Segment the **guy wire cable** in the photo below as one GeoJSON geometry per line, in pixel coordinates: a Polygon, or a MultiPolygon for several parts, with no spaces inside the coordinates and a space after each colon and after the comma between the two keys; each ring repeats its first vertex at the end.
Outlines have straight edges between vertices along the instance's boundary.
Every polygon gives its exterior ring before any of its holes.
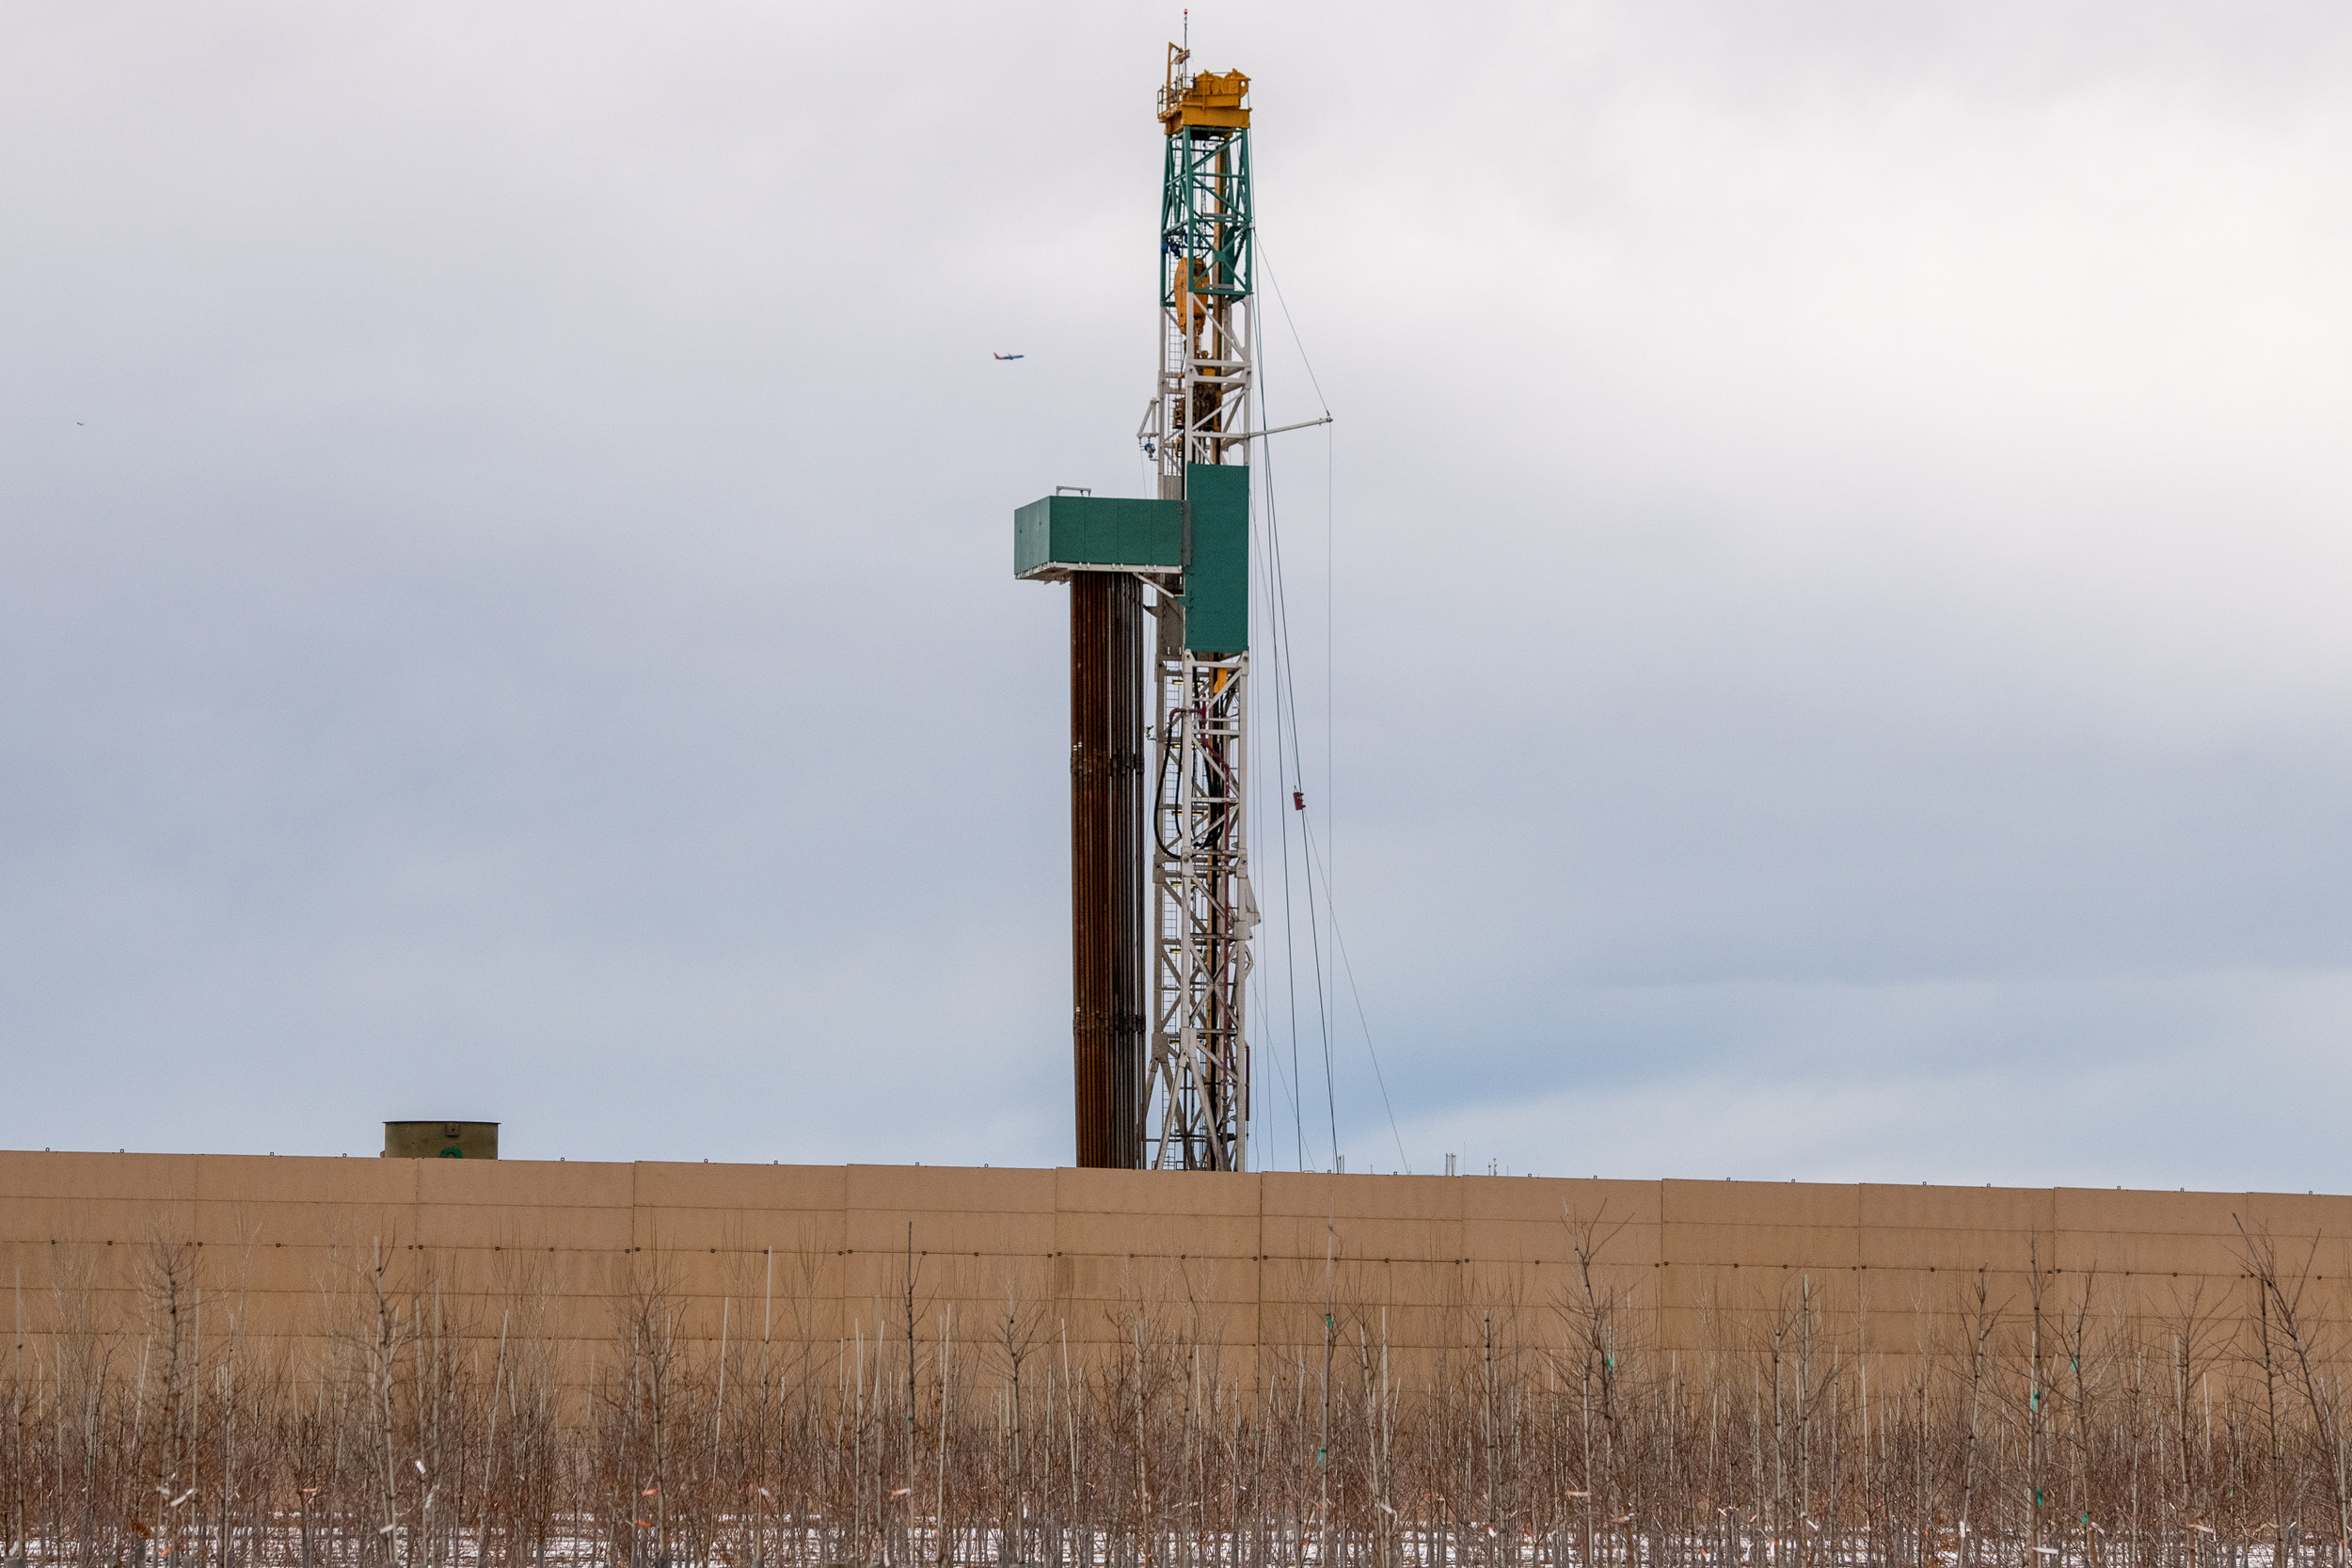
{"type": "MultiPolygon", "coordinates": [[[[1295,734],[1295,715],[1282,673],[1287,657],[1287,626],[1282,618],[1279,539],[1269,533],[1264,555],[1269,650],[1274,668],[1275,745],[1278,787],[1281,796],[1291,796],[1304,782],[1293,776],[1294,757],[1286,753],[1279,740],[1287,724],[1295,734]]],[[[1303,1132],[1303,1072],[1298,1062],[1297,1016],[1295,1002],[1295,910],[1291,890],[1290,823],[1278,797],[1275,808],[1281,829],[1284,883],[1284,926],[1293,1084],[1297,1087],[1294,1101],[1295,1164],[1300,1171],[1307,1169],[1303,1132]]],[[[1266,474],[1256,476],[1263,483],[1266,474]]]]}
{"type": "MultiPolygon", "coordinates": [[[[1291,1049],[1295,1167],[1306,1170],[1303,1132],[1303,1079],[1298,1059],[1295,925],[1290,856],[1290,826],[1277,800],[1277,820],[1281,823],[1283,886],[1283,923],[1291,1049]]],[[[1277,784],[1282,794],[1289,794],[1288,762],[1279,742],[1286,708],[1281,671],[1283,653],[1278,620],[1279,602],[1275,544],[1269,539],[1265,554],[1267,568],[1265,574],[1268,636],[1276,678],[1272,683],[1275,711],[1277,784]]]]}
{"type": "MultiPolygon", "coordinates": [[[[1326,632],[1326,783],[1324,796],[1327,814],[1336,797],[1336,750],[1334,716],[1336,704],[1335,520],[1335,431],[1328,404],[1281,289],[1263,235],[1252,230],[1257,261],[1263,271],[1324,416],[1327,447],[1326,632]]],[[[1335,859],[1336,817],[1327,840],[1325,891],[1327,902],[1333,895],[1330,863],[1335,859]]],[[[1263,368],[1261,364],[1259,381],[1262,429],[1270,423],[1264,412],[1263,368]]],[[[1335,1008],[1337,974],[1333,975],[1329,1006],[1335,1008]]],[[[1268,477],[1268,508],[1272,508],[1270,466],[1268,477]]]]}
{"type": "MultiPolygon", "coordinates": [[[[1295,681],[1295,649],[1287,616],[1286,566],[1281,547],[1269,449],[1263,455],[1270,580],[1275,594],[1275,620],[1279,626],[1276,681],[1284,709],[1292,750],[1292,772],[1295,782],[1294,806],[1303,812],[1304,769],[1297,735],[1295,681]]],[[[1315,881],[1311,868],[1307,882],[1311,948],[1314,963],[1318,1015],[1326,1070],[1327,1099],[1333,1167],[1336,1171],[1341,1153],[1336,1122],[1336,1076],[1330,1034],[1330,1011],[1335,999],[1327,983],[1320,951],[1320,926],[1315,881]]],[[[1265,379],[1261,366],[1254,388],[1259,403],[1259,429],[1267,428],[1265,379]]],[[[1282,727],[1278,720],[1278,758],[1282,727]]]]}
{"type": "MultiPolygon", "coordinates": [[[[1270,254],[1261,234],[1258,239],[1258,256],[1326,419],[1325,435],[1327,448],[1326,528],[1327,690],[1326,695],[1327,781],[1325,798],[1327,809],[1336,788],[1335,693],[1337,667],[1335,591],[1336,431],[1328,421],[1330,409],[1270,261],[1270,254]]],[[[1404,1168],[1409,1174],[1412,1167],[1405,1148],[1357,981],[1339,924],[1332,871],[1333,849],[1328,841],[1319,863],[1325,901],[1333,928],[1335,950],[1345,974],[1371,1064],[1404,1168]]],[[[1318,858],[1314,855],[1310,824],[1301,817],[1302,845],[1308,861],[1311,891],[1317,875],[1318,858]]],[[[1263,366],[1260,372],[1261,428],[1270,422],[1263,406],[1263,366]]],[[[1273,513],[1270,452],[1267,483],[1269,519],[1273,513]]],[[[1295,705],[1292,710],[1293,759],[1297,755],[1295,705]]],[[[1278,612],[1286,610],[1286,594],[1278,603],[1278,612]]],[[[1278,770],[1280,721],[1278,716],[1278,770]]],[[[1285,871],[1287,876],[1287,837],[1285,833],[1285,871]]],[[[1335,989],[1340,972],[1334,973],[1332,982],[1335,989]]],[[[1278,700],[1282,695],[1278,678],[1278,700]]]]}
{"type": "MultiPolygon", "coordinates": [[[[1327,878],[1327,855],[1325,863],[1325,893],[1333,930],[1335,948],[1346,976],[1369,1057],[1374,1069],[1386,1113],[1406,1174],[1411,1174],[1409,1156],[1406,1152],[1385,1082],[1385,1076],[1369,1028],[1368,1021],[1337,916],[1336,899],[1327,878]]],[[[1311,877],[1315,864],[1309,824],[1302,820],[1302,835],[1306,837],[1311,877]]]]}

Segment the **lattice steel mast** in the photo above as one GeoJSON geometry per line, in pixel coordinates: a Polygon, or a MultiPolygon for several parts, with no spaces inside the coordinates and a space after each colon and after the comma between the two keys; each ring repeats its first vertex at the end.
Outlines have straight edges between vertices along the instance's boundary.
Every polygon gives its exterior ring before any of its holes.
{"type": "Polygon", "coordinates": [[[1015,576],[1071,583],[1073,1028],[1077,1160],[1081,1164],[1236,1171],[1247,1167],[1251,1077],[1244,1002],[1257,912],[1248,865],[1248,467],[1252,340],[1248,78],[1239,71],[1190,73],[1187,50],[1171,44],[1158,110],[1167,139],[1160,244],[1161,352],[1154,397],[1138,436],[1156,467],[1156,495],[1129,500],[1058,492],[1016,512],[1015,576]],[[1147,667],[1156,722],[1148,750],[1141,731],[1147,667]],[[1151,860],[1150,958],[1145,958],[1143,859],[1151,860]],[[1140,633],[1143,611],[1157,619],[1155,644],[1147,661],[1140,633]]]}
{"type": "Polygon", "coordinates": [[[1152,792],[1154,985],[1145,1155],[1155,1168],[1246,1169],[1251,1088],[1245,1002],[1257,911],[1249,881],[1248,852],[1247,446],[1253,355],[1251,281],[1252,211],[1246,75],[1188,71],[1189,50],[1170,44],[1159,111],[1167,134],[1161,227],[1161,352],[1156,392],[1140,436],[1156,462],[1160,497],[1185,502],[1187,526],[1198,526],[1205,489],[1240,515],[1243,625],[1234,628],[1184,626],[1183,606],[1163,601],[1157,675],[1157,767],[1152,792]]]}

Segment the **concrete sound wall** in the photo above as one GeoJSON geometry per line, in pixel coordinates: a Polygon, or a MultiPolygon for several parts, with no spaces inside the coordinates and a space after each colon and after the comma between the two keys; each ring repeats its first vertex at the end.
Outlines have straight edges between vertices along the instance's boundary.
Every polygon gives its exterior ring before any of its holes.
{"type": "Polygon", "coordinates": [[[1228,1348],[1228,1374],[1248,1381],[1268,1357],[1320,1344],[1325,1323],[1374,1326],[1406,1355],[1470,1347],[1499,1320],[1520,1340],[1560,1339],[1596,1299],[1615,1299],[1621,1329],[1662,1352],[1751,1346],[1806,1295],[1842,1338],[1892,1356],[1931,1348],[1976,1295],[2014,1316],[2034,1294],[2072,1304],[2089,1288],[2103,1317],[2159,1322],[2251,1310],[2242,1226],[2311,1277],[2312,1304],[2338,1320],[2352,1262],[2352,1196],[1464,1177],[1162,1174],[1104,1171],[0,1152],[0,1287],[32,1347],[62,1328],[132,1329],[173,1246],[215,1333],[237,1322],[250,1343],[298,1356],[322,1349],[376,1276],[457,1331],[494,1333],[526,1301],[560,1350],[610,1344],[617,1308],[659,1286],[689,1337],[834,1341],[903,1318],[909,1264],[927,1323],[949,1306],[973,1329],[1015,1304],[1079,1349],[1119,1341],[1136,1312],[1184,1313],[1228,1348]]]}

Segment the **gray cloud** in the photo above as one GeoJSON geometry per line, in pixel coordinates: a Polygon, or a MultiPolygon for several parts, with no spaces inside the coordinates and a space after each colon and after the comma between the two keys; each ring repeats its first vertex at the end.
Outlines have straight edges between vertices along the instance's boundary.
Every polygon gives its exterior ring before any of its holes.
{"type": "MultiPolygon", "coordinates": [[[[1006,575],[1008,512],[1057,482],[1129,490],[1149,365],[1158,149],[1148,113],[1167,18],[1130,8],[365,7],[29,6],[1,21],[0,195],[11,211],[0,395],[0,1028],[18,1084],[0,1114],[8,1144],[363,1151],[385,1116],[498,1115],[516,1154],[1032,1162],[1067,1158],[1062,604],[1006,575]]],[[[1554,1172],[2339,1186],[2352,1175],[2325,1134],[2348,1020],[2346,538],[2346,24],[2325,8],[1601,6],[1429,9],[1271,5],[1194,18],[1204,58],[1256,76],[1263,238],[1290,318],[1269,308],[1268,396],[1277,417],[1341,416],[1274,453],[1303,768],[1344,929],[1333,1069],[1350,1168],[1462,1157],[1554,1172]],[[1396,1136],[1367,1063],[1347,974],[1383,1055],[1396,1136]]],[[[1311,933],[1262,946],[1263,1148],[1328,1158],[1311,933]],[[1305,1103],[1286,1087],[1295,949],[1305,1103]]],[[[1281,819],[1265,814],[1261,896],[1279,905],[1281,819]]]]}

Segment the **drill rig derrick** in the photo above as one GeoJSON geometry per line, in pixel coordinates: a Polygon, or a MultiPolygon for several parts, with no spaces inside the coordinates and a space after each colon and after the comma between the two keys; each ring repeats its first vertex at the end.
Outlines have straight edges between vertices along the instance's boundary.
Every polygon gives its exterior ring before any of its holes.
{"type": "Polygon", "coordinates": [[[1257,914],[1248,863],[1248,401],[1252,388],[1251,224],[1247,76],[1188,71],[1189,51],[1171,44],[1157,112],[1166,135],[1160,247],[1161,345],[1154,394],[1137,438],[1155,467],[1155,496],[1131,500],[1057,493],[1016,513],[1016,577],[1072,583],[1073,1022],[1078,1163],[1135,1168],[1244,1170],[1251,1098],[1245,999],[1257,914]],[[1154,724],[1147,754],[1141,722],[1147,666],[1154,724]],[[1143,864],[1149,848],[1150,958],[1145,958],[1143,864]],[[1158,623],[1148,657],[1139,634],[1145,612],[1158,623]]]}
{"type": "Polygon", "coordinates": [[[1160,496],[1184,502],[1191,552],[1184,594],[1162,599],[1157,670],[1156,769],[1152,800],[1154,987],[1146,1157],[1155,1168],[1246,1169],[1250,1068],[1244,1004],[1257,912],[1248,872],[1248,655],[1247,631],[1248,451],[1253,352],[1250,263],[1253,238],[1247,75],[1188,71],[1189,51],[1171,44],[1159,105],[1166,140],[1161,228],[1161,353],[1157,388],[1138,438],[1155,461],[1160,496]],[[1222,566],[1239,579],[1218,585],[1193,580],[1222,566]]]}

